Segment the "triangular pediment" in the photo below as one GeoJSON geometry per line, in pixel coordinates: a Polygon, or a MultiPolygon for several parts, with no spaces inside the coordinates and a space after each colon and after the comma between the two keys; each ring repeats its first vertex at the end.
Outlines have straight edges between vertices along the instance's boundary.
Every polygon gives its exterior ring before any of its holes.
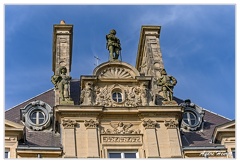
{"type": "Polygon", "coordinates": [[[213,136],[213,138],[214,142],[218,141],[220,142],[224,136],[226,139],[226,137],[230,138],[233,137],[231,138],[235,137],[235,120],[228,122],[218,126],[214,129],[213,136]]]}
{"type": "Polygon", "coordinates": [[[22,131],[24,127],[23,125],[10,121],[5,119],[5,130],[17,130],[22,131]]]}
{"type": "Polygon", "coordinates": [[[220,125],[216,127],[218,131],[219,130],[222,130],[235,129],[235,121],[230,121],[230,122],[220,125]]]}
{"type": "Polygon", "coordinates": [[[135,79],[136,76],[140,76],[140,75],[136,68],[135,68],[129,64],[124,62],[116,61],[110,61],[102,64],[95,68],[93,72],[93,75],[98,77],[100,79],[122,79],[120,80],[129,79],[135,79]]]}

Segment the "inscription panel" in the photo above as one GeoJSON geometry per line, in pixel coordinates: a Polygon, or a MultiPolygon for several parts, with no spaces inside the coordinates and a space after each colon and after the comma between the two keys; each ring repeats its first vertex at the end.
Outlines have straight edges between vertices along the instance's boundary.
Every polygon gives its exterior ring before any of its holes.
{"type": "Polygon", "coordinates": [[[142,140],[142,134],[136,135],[114,135],[110,134],[112,135],[102,135],[101,138],[102,144],[134,144],[141,145],[143,141],[142,140]]]}

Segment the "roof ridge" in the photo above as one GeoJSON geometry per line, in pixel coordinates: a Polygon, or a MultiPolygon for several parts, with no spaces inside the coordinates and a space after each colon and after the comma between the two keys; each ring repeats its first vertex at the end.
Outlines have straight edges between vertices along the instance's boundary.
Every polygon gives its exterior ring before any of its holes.
{"type": "Polygon", "coordinates": [[[14,108],[26,102],[39,96],[54,89],[55,88],[52,88],[48,90],[39,94],[24,101],[16,105],[5,111],[5,112],[9,111],[14,108]]]}
{"type": "Polygon", "coordinates": [[[203,110],[205,110],[211,113],[226,119],[231,121],[233,120],[222,115],[216,113],[207,109],[203,108],[203,110]]]}
{"type": "Polygon", "coordinates": [[[73,78],[73,79],[70,80],[72,81],[79,81],[81,80],[77,78],[73,78]]]}

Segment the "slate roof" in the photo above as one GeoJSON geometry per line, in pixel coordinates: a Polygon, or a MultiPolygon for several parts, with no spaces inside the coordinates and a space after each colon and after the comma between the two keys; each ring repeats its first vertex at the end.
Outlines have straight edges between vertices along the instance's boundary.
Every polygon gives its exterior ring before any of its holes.
{"type": "MultiPolygon", "coordinates": [[[[219,145],[211,143],[211,140],[214,129],[217,126],[229,122],[231,120],[216,114],[205,109],[204,122],[204,126],[202,130],[198,131],[187,132],[181,131],[181,138],[183,147],[197,147],[210,146],[214,146],[219,145]]],[[[34,146],[39,146],[43,147],[50,146],[61,147],[61,142],[59,134],[52,131],[31,131],[26,128],[26,140],[23,145],[34,146]]],[[[5,112],[5,119],[21,124],[20,117],[20,108],[24,107],[31,102],[35,100],[40,100],[48,103],[52,108],[55,104],[55,100],[54,88],[49,90],[26,101],[6,111],[5,112]]],[[[75,105],[80,105],[80,83],[79,79],[72,79],[70,89],[71,87],[70,93],[75,105]]],[[[179,104],[185,101],[174,96],[174,100],[179,104]]]]}
{"type": "MultiPolygon", "coordinates": [[[[55,133],[55,131],[33,131],[26,128],[25,129],[25,139],[27,140],[20,140],[19,145],[23,146],[25,145],[30,146],[51,147],[61,147],[60,133],[55,133]]],[[[22,124],[20,118],[20,109],[23,108],[31,102],[36,100],[40,100],[48,104],[53,108],[55,104],[55,97],[54,88],[53,88],[49,90],[32,98],[27,100],[20,104],[6,111],[5,112],[5,119],[18,123],[22,124]]],[[[74,80],[74,78],[71,82],[71,84],[70,89],[71,87],[70,93],[74,102],[75,105],[79,105],[79,101],[80,101],[79,97],[80,93],[80,84],[79,80],[74,80]]]]}
{"type": "Polygon", "coordinates": [[[230,120],[226,118],[211,112],[207,110],[203,110],[205,111],[205,114],[203,118],[204,120],[204,125],[202,130],[197,131],[187,132],[181,131],[182,146],[215,146],[219,144],[213,144],[212,141],[212,135],[214,130],[216,126],[229,122],[230,120]]]}
{"type": "Polygon", "coordinates": [[[25,107],[28,104],[33,101],[38,100],[44,101],[44,102],[48,104],[52,107],[55,105],[55,95],[54,90],[53,88],[49,90],[32,98],[27,100],[16,106],[6,111],[5,112],[5,119],[12,121],[16,123],[20,123],[21,125],[20,116],[20,109],[25,107]]]}

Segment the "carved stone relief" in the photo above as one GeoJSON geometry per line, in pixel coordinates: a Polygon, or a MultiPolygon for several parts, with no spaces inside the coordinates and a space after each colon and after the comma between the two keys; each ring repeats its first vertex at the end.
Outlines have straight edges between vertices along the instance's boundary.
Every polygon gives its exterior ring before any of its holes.
{"type": "Polygon", "coordinates": [[[111,106],[111,95],[108,89],[108,86],[103,87],[95,86],[95,94],[94,98],[95,96],[95,101],[94,105],[102,106],[106,106],[107,107],[111,106]]]}
{"type": "Polygon", "coordinates": [[[80,103],[83,105],[92,105],[94,101],[92,100],[94,100],[93,95],[94,97],[93,90],[93,83],[91,82],[86,82],[85,85],[85,89],[84,87],[81,91],[80,99],[80,103]]]}
{"type": "Polygon", "coordinates": [[[169,129],[170,128],[176,128],[178,125],[178,121],[170,119],[170,120],[167,121],[166,119],[164,122],[165,126],[169,129]]]}
{"type": "Polygon", "coordinates": [[[63,119],[62,124],[64,128],[72,128],[76,127],[77,123],[75,120],[65,119],[63,119]]]}
{"type": "Polygon", "coordinates": [[[109,124],[111,127],[111,129],[102,129],[102,134],[140,134],[140,130],[130,129],[130,128],[134,125],[130,123],[124,124],[124,123],[120,121],[121,122],[119,122],[116,124],[111,123],[109,124]]]}
{"type": "Polygon", "coordinates": [[[99,123],[97,122],[99,121],[95,121],[91,119],[89,120],[85,120],[84,123],[85,127],[90,128],[96,128],[99,123]]]}
{"type": "Polygon", "coordinates": [[[145,121],[144,119],[142,122],[143,126],[146,128],[156,128],[157,122],[155,121],[153,121],[149,119],[150,120],[145,121]]]}
{"type": "Polygon", "coordinates": [[[117,67],[109,67],[105,69],[104,69],[99,76],[99,78],[117,78],[124,79],[122,78],[129,79],[133,79],[134,77],[130,74],[130,70],[125,68],[117,67]]]}
{"type": "Polygon", "coordinates": [[[57,36],[56,45],[56,67],[57,65],[56,69],[57,69],[61,66],[65,66],[66,67],[68,72],[69,72],[70,68],[69,61],[70,57],[69,50],[70,42],[69,37],[71,36],[67,35],[59,35],[57,36]]]}
{"type": "Polygon", "coordinates": [[[135,86],[133,85],[132,85],[111,84],[103,86],[95,85],[94,86],[92,82],[86,82],[85,87],[86,88],[83,88],[81,92],[80,99],[82,105],[93,105],[97,106],[114,107],[122,107],[124,106],[129,107],[144,106],[148,106],[152,99],[151,94],[148,87],[148,82],[142,82],[135,86]],[[116,94],[117,92],[119,100],[114,96],[114,92],[116,94]]]}

